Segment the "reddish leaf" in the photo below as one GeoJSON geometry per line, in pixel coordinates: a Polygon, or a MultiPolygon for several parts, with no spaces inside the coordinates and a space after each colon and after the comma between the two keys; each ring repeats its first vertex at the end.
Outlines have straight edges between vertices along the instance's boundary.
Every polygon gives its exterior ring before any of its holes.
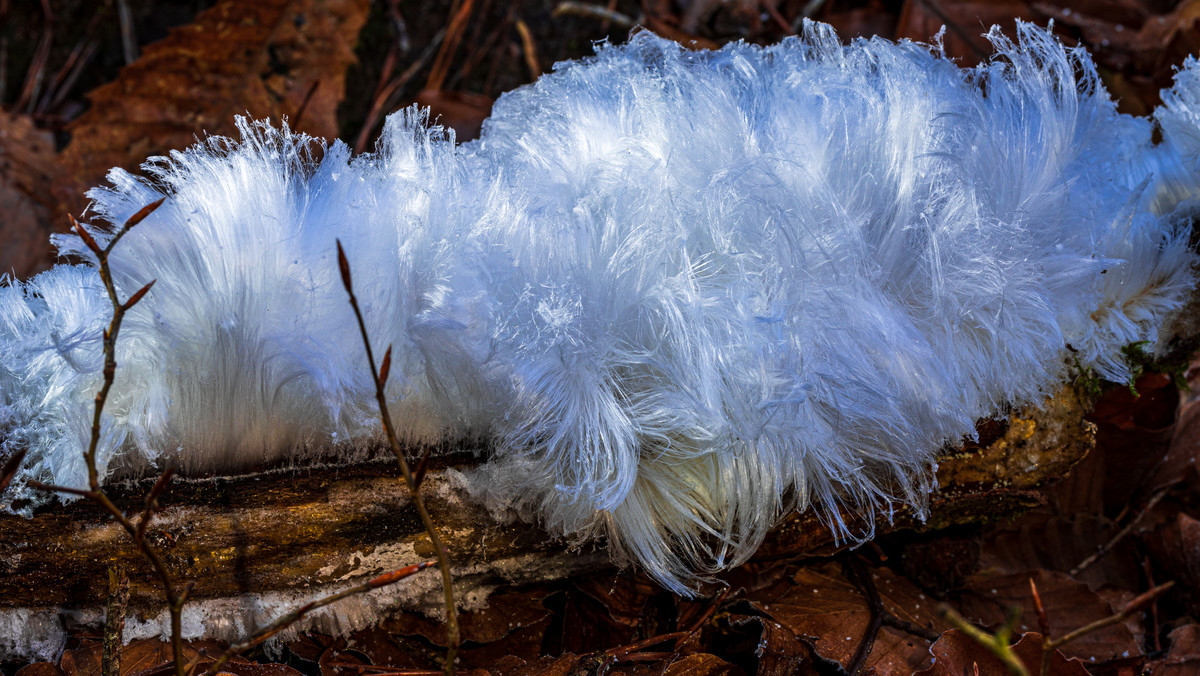
{"type": "Polygon", "coordinates": [[[1200,485],[1200,395],[1194,390],[1192,395],[1182,403],[1166,455],[1156,469],[1154,475],[1147,483],[1146,490],[1152,491],[1179,483],[1186,483],[1194,488],[1200,485]]]}
{"type": "MultiPolygon", "coordinates": [[[[412,639],[394,635],[379,627],[355,632],[350,636],[337,641],[337,650],[343,650],[349,642],[353,644],[356,655],[365,656],[370,664],[391,669],[420,671],[437,669],[437,658],[444,653],[439,649],[432,648],[422,639],[412,639]]],[[[309,661],[320,663],[321,656],[309,661]]]]}
{"type": "MultiPolygon", "coordinates": [[[[974,674],[1002,676],[1011,673],[1003,663],[989,650],[970,637],[957,630],[949,630],[929,650],[935,664],[913,676],[968,676],[974,674]]],[[[1031,674],[1041,674],[1042,636],[1032,631],[1021,636],[1020,640],[1012,646],[1012,650],[1031,674]]],[[[1049,676],[1091,676],[1082,661],[1074,658],[1068,659],[1058,650],[1051,655],[1049,676]]]]}
{"type": "MultiPolygon", "coordinates": [[[[1012,522],[998,524],[986,534],[979,567],[997,573],[1019,573],[1036,568],[1068,572],[1109,542],[1119,527],[1096,512],[1058,514],[1051,506],[1025,514],[1012,522]]],[[[1096,589],[1109,585],[1118,585],[1133,589],[1144,583],[1137,538],[1126,538],[1113,549],[1079,574],[1076,579],[1096,589]]],[[[1076,486],[1083,486],[1085,482],[1081,480],[1076,486]]],[[[1087,473],[1089,467],[1080,467],[1087,473]]]]}
{"type": "Polygon", "coordinates": [[[334,645],[336,640],[326,635],[307,632],[300,637],[285,644],[290,652],[301,659],[311,663],[316,664],[325,650],[334,645]]]}

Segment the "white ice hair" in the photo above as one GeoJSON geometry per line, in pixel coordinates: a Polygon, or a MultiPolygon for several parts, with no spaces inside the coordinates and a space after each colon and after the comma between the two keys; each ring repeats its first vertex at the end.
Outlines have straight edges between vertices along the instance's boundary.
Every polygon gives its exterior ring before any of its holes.
{"type": "MultiPolygon", "coordinates": [[[[376,153],[353,158],[342,143],[326,144],[265,123],[242,121],[240,141],[217,138],[145,164],[146,180],[114,169],[109,186],[89,192],[99,217],[114,225],[162,195],[168,201],[117,245],[111,263],[123,298],[154,278],[154,290],[126,317],[99,458],[108,474],[170,463],[192,472],[239,469],[321,455],[367,453],[379,436],[362,347],[335,268],[334,239],[343,241],[376,350],[394,345],[390,398],[404,438],[413,445],[479,438],[491,453],[475,478],[484,498],[529,508],[556,534],[599,539],[672,590],[748,557],[783,512],[815,506],[845,536],[867,537],[875,512],[903,503],[923,510],[938,450],[973,434],[975,421],[1042,398],[1065,382],[1074,361],[1118,382],[1132,375],[1121,349],[1150,340],[1195,282],[1185,205],[1200,195],[1200,65],[1190,59],[1156,115],[1164,141],[1152,143],[1153,122],[1117,114],[1086,52],[1065,48],[1046,31],[1020,23],[1016,43],[992,30],[996,58],[972,70],[959,69],[935,47],[876,39],[841,45],[831,27],[809,23],[801,36],[767,48],[742,44],[696,53],[644,32],[500,98],[480,140],[459,146],[414,110],[391,117],[376,153]],[[850,532],[847,512],[865,519],[867,531],[850,532]]],[[[78,238],[62,236],[55,243],[85,260],[0,289],[0,416],[6,452],[28,447],[23,477],[79,486],[109,304],[78,238]]]]}

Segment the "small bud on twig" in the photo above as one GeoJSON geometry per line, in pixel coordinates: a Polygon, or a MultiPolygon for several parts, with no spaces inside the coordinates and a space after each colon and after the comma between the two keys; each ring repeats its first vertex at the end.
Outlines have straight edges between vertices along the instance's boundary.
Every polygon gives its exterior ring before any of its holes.
{"type": "Polygon", "coordinates": [[[72,216],[68,215],[70,221],[73,229],[88,248],[97,255],[101,254],[102,250],[94,239],[86,229],[72,216]]]}
{"type": "Polygon", "coordinates": [[[373,589],[389,585],[408,577],[430,567],[437,565],[437,561],[427,561],[408,566],[394,571],[377,576],[368,582],[368,586],[373,589]]]}
{"type": "Polygon", "coordinates": [[[419,488],[423,480],[426,473],[428,461],[431,455],[432,447],[427,445],[413,474],[413,480],[414,488],[419,488]]]}
{"type": "Polygon", "coordinates": [[[129,311],[136,303],[140,301],[151,288],[155,284],[156,280],[152,280],[129,298],[122,306],[122,311],[129,311]]]}
{"type": "Polygon", "coordinates": [[[167,198],[165,196],[143,207],[126,221],[123,227],[126,229],[132,228],[143,220],[154,211],[162,205],[167,198]]]}
{"type": "Polygon", "coordinates": [[[336,240],[339,269],[344,287],[347,291],[352,293],[352,288],[351,273],[348,261],[344,253],[340,240],[336,240]]]}
{"type": "Polygon", "coordinates": [[[390,370],[392,347],[390,344],[385,352],[379,372],[379,382],[381,386],[386,384],[390,370]]]}

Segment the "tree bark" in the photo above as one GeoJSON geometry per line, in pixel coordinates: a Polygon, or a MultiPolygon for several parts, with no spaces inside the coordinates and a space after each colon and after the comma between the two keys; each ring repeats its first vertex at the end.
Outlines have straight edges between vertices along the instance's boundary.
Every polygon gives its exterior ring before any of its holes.
{"type": "MultiPolygon", "coordinates": [[[[177,483],[168,490],[149,530],[152,545],[159,547],[178,580],[195,582],[192,599],[219,598],[271,591],[311,589],[357,581],[435,556],[393,463],[378,463],[352,467],[303,469],[177,483]]],[[[1013,414],[1006,422],[990,421],[980,424],[980,440],[943,454],[937,470],[938,485],[924,523],[908,510],[900,510],[890,522],[879,516],[879,532],[908,528],[939,528],[958,523],[1003,518],[1040,502],[1038,486],[1062,476],[1092,448],[1095,428],[1083,418],[1088,408],[1069,387],[1040,407],[1013,414]]],[[[156,612],[162,605],[161,589],[127,535],[87,499],[43,509],[32,519],[0,515],[0,608],[99,607],[106,601],[107,570],[115,567],[129,573],[129,608],[156,612]]],[[[454,560],[459,596],[493,585],[564,577],[612,565],[599,547],[576,552],[532,523],[498,517],[460,494],[453,466],[443,466],[429,472],[421,489],[454,560]]],[[[827,554],[842,545],[811,511],[783,518],[758,554],[769,557],[827,554]]],[[[144,486],[115,495],[122,507],[140,511],[144,486]]],[[[449,459],[462,468],[466,455],[449,459]]]]}

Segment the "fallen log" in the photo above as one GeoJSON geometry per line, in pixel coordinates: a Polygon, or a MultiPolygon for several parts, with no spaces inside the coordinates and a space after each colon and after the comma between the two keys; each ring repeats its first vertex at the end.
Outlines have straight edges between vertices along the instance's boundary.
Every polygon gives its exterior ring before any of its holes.
{"type": "MultiPolygon", "coordinates": [[[[189,633],[234,637],[249,625],[269,621],[278,609],[431,557],[434,553],[393,463],[376,463],[356,466],[279,470],[254,475],[179,482],[168,491],[150,529],[152,544],[162,552],[177,580],[195,582],[189,605],[194,615],[189,633]]],[[[88,500],[42,507],[33,519],[0,515],[0,614],[32,610],[46,614],[68,609],[84,621],[101,616],[110,568],[129,575],[130,610],[137,619],[127,636],[154,633],[163,601],[157,580],[121,528],[88,500]]],[[[1084,419],[1088,406],[1072,388],[1065,388],[1041,407],[1014,413],[1006,422],[990,421],[980,424],[980,439],[944,453],[937,470],[938,490],[931,496],[929,516],[923,521],[906,509],[877,519],[880,532],[909,528],[926,529],[1004,517],[1040,503],[1038,487],[1064,475],[1094,445],[1094,427],[1084,419]]],[[[466,606],[480,605],[495,586],[563,578],[612,566],[604,550],[593,546],[578,550],[516,514],[494,513],[466,496],[460,472],[471,468],[472,455],[445,455],[421,487],[451,552],[458,594],[466,606]]],[[[439,612],[439,580],[434,576],[420,576],[374,598],[333,608],[314,625],[327,630],[350,629],[369,623],[382,607],[397,606],[439,612]]],[[[782,519],[758,552],[765,558],[825,554],[844,546],[811,510],[782,519]]],[[[140,510],[144,485],[114,491],[115,500],[126,509],[140,510]]]]}

